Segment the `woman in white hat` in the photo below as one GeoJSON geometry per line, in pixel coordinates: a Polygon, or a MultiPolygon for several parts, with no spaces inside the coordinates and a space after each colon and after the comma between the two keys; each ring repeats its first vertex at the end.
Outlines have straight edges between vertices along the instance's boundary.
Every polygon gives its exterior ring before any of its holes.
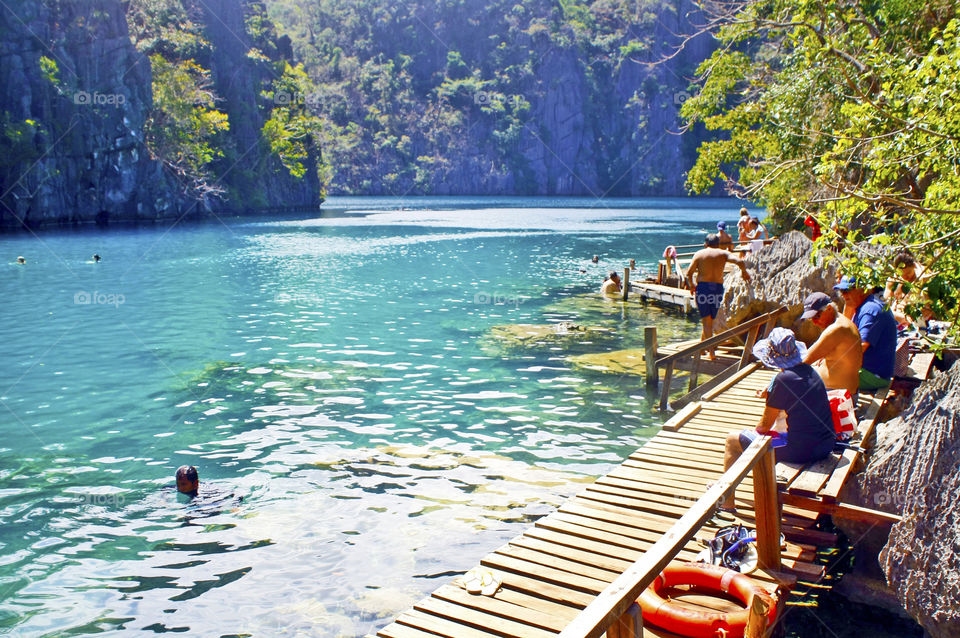
{"type": "MultiPolygon", "coordinates": [[[[820,376],[810,365],[802,362],[807,347],[801,342],[797,342],[792,331],[785,328],[774,328],[766,339],[760,341],[753,347],[753,353],[766,367],[780,369],[766,391],[766,408],[756,428],[732,433],[727,437],[725,449],[725,468],[729,469],[747,446],[759,436],[768,435],[776,436],[774,443],[777,462],[808,463],[824,458],[832,452],[836,441],[836,434],[826,389],[820,376]],[[778,418],[785,414],[787,433],[774,433],[772,429],[778,418]]],[[[733,509],[734,503],[732,494],[724,504],[724,509],[733,509]]]]}

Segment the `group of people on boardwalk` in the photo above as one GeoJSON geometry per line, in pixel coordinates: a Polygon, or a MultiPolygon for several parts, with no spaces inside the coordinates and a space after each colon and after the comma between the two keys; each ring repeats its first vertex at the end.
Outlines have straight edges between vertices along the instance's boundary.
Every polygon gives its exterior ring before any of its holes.
{"type": "MultiPolygon", "coordinates": [[[[725,467],[729,468],[750,442],[760,436],[773,435],[776,461],[802,463],[812,462],[830,455],[838,440],[830,397],[845,398],[849,392],[850,404],[856,405],[859,392],[876,390],[888,386],[894,375],[899,324],[908,320],[902,313],[897,317],[893,311],[906,305],[903,282],[913,282],[918,277],[914,260],[906,253],[897,256],[894,263],[899,270],[901,282],[890,281],[883,296],[880,289],[867,288],[851,276],[843,276],[834,287],[835,294],[843,300],[842,310],[834,298],[823,292],[814,292],[804,299],[801,321],[809,321],[821,329],[820,337],[808,348],[788,328],[776,328],[753,347],[753,355],[766,366],[780,371],[761,394],[766,406],[756,428],[730,434],[725,449],[725,467]]],[[[726,231],[726,223],[717,224],[718,233],[708,233],[702,249],[695,253],[686,272],[686,284],[693,294],[702,322],[702,341],[710,338],[724,298],[723,282],[727,263],[738,267],[745,282],[752,280],[744,260],[732,251],[733,239],[726,231]]],[[[767,231],[743,210],[738,227],[739,239],[762,244],[767,231]]],[[[705,353],[711,360],[716,358],[714,348],[707,348],[705,353]]],[[[732,496],[723,507],[734,507],[732,496]]]]}

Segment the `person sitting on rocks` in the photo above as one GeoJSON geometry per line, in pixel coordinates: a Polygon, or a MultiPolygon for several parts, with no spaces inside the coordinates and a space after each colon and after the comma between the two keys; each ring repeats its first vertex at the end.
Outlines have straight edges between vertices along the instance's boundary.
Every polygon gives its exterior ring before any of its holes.
{"type": "Polygon", "coordinates": [[[725,221],[719,221],[717,224],[717,235],[719,239],[719,248],[729,251],[733,249],[734,242],[732,236],[726,231],[727,225],[725,221]]]}
{"type": "Polygon", "coordinates": [[[619,274],[615,271],[610,271],[607,277],[605,278],[601,287],[601,294],[605,296],[614,297],[620,296],[622,291],[619,274]]]}
{"type": "Polygon", "coordinates": [[[751,217],[749,227],[747,233],[747,238],[749,241],[749,250],[754,253],[758,251],[763,247],[764,241],[768,239],[768,235],[766,230],[757,217],[751,217]]]}
{"type": "MultiPolygon", "coordinates": [[[[723,301],[724,293],[723,279],[726,262],[732,262],[739,267],[745,281],[750,282],[750,276],[742,260],[728,251],[719,249],[719,237],[712,233],[705,238],[705,247],[694,254],[692,261],[686,272],[685,277],[690,290],[694,295],[702,323],[702,341],[710,338],[713,333],[713,321],[717,316],[723,301]]],[[[710,349],[707,354],[712,361],[716,358],[715,349],[710,349]]]]}
{"type": "Polygon", "coordinates": [[[862,366],[859,372],[859,387],[863,390],[874,390],[884,387],[891,381],[894,372],[897,340],[897,324],[893,314],[875,294],[867,294],[851,276],[844,276],[834,289],[840,291],[845,303],[844,314],[849,317],[848,311],[853,310],[852,319],[860,334],[863,356],[862,366]]]}
{"type": "Polygon", "coordinates": [[[823,330],[819,338],[807,351],[803,358],[803,362],[815,366],[827,389],[847,389],[855,403],[859,386],[859,371],[862,366],[863,356],[860,334],[854,322],[843,316],[829,296],[821,292],[814,292],[807,296],[804,302],[804,311],[799,319],[810,321],[823,330]]]}
{"type": "Polygon", "coordinates": [[[892,278],[888,280],[884,293],[884,299],[888,302],[898,324],[915,324],[919,327],[925,327],[927,320],[936,319],[928,301],[923,294],[915,289],[918,280],[924,276],[924,268],[917,264],[915,259],[909,251],[902,251],[895,256],[893,262],[894,267],[899,270],[900,280],[892,278]],[[915,320],[906,314],[907,306],[911,303],[923,303],[919,317],[915,320]]]}
{"type": "Polygon", "coordinates": [[[738,242],[744,242],[748,240],[748,233],[750,229],[750,217],[746,207],[742,207],[739,212],[740,216],[737,224],[738,236],[738,242]]]}
{"type": "MultiPolygon", "coordinates": [[[[786,433],[776,433],[775,452],[777,462],[806,463],[825,458],[834,448],[836,437],[831,410],[823,380],[810,365],[802,362],[807,348],[797,341],[792,330],[778,327],[772,330],[769,337],[758,342],[753,349],[753,354],[766,366],[780,369],[765,392],[765,409],[756,429],[729,433],[725,443],[724,468],[729,469],[743,452],[757,437],[772,434],[773,427],[782,416],[786,420],[786,433]]],[[[723,503],[723,509],[732,510],[735,506],[733,493],[723,503]]]]}

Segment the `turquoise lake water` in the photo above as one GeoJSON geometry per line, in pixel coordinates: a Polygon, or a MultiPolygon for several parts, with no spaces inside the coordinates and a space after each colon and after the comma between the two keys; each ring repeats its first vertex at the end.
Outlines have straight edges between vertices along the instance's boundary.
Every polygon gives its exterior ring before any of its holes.
{"type": "Polygon", "coordinates": [[[317,219],[234,219],[169,227],[58,231],[0,237],[4,318],[0,331],[0,631],[25,637],[182,631],[192,636],[358,636],[370,631],[491,551],[633,451],[661,422],[639,378],[591,372],[571,365],[567,355],[642,346],[642,326],[657,324],[663,341],[697,336],[699,326],[675,313],[598,298],[602,273],[633,258],[649,273],[666,244],[698,244],[719,218],[735,224],[739,202],[726,200],[594,200],[418,198],[396,199],[333,198],[317,219]],[[509,324],[556,324],[567,321],[609,328],[611,337],[572,347],[516,347],[493,336],[490,329],[509,324]],[[173,473],[180,464],[196,464],[208,496],[198,505],[171,491],[173,473]]]}

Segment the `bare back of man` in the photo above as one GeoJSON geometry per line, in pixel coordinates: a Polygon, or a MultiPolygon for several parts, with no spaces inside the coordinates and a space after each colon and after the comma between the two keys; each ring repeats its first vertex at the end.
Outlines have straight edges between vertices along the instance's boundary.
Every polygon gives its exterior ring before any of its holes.
{"type": "Polygon", "coordinates": [[[822,379],[827,389],[847,389],[853,396],[857,393],[859,386],[859,371],[862,365],[863,354],[860,335],[855,324],[847,317],[833,309],[834,320],[828,325],[815,343],[808,349],[804,361],[812,364],[822,379]]]}

